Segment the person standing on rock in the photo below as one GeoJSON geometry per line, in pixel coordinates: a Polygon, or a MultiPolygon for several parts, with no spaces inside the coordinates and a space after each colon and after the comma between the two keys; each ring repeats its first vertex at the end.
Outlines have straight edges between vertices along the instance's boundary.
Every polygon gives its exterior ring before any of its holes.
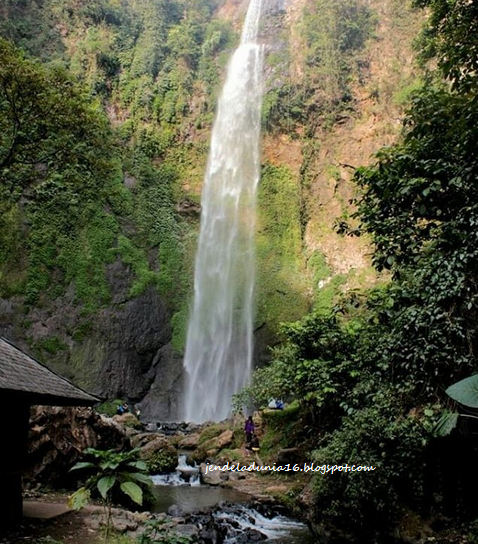
{"type": "Polygon", "coordinates": [[[251,440],[252,442],[252,436],[253,438],[255,428],[252,416],[249,416],[245,423],[244,431],[246,436],[246,444],[250,444],[251,440]]]}

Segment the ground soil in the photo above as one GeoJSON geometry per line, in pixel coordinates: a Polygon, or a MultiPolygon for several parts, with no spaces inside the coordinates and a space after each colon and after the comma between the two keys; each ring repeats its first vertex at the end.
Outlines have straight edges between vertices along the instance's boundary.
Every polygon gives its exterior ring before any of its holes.
{"type": "Polygon", "coordinates": [[[0,536],[0,544],[49,544],[47,537],[51,540],[58,541],[65,544],[101,544],[102,540],[102,532],[89,528],[85,522],[86,517],[90,514],[86,512],[68,512],[54,519],[25,519],[17,529],[0,536]]]}
{"type": "MultiPolygon", "coordinates": [[[[21,524],[13,530],[4,532],[0,529],[0,544],[51,544],[55,541],[65,544],[101,544],[103,540],[103,533],[99,530],[91,529],[85,521],[91,514],[91,507],[87,507],[83,510],[78,512],[69,510],[59,516],[50,518],[24,518],[21,524]]],[[[66,509],[69,494],[63,493],[48,494],[39,494],[34,497],[35,502],[44,503],[46,507],[50,505],[66,509]]]]}

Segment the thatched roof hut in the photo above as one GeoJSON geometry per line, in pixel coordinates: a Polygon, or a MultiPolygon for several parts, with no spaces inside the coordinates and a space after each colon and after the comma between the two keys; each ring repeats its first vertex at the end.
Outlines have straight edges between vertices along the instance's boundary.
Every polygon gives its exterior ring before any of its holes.
{"type": "Polygon", "coordinates": [[[12,396],[17,400],[32,405],[36,404],[62,406],[89,406],[98,403],[99,399],[74,385],[66,379],[55,373],[5,339],[0,337],[0,390],[4,399],[5,395],[12,396]]]}
{"type": "Polygon", "coordinates": [[[0,449],[0,478],[5,496],[8,500],[5,507],[0,512],[0,528],[11,525],[19,520],[22,514],[22,485],[21,480],[27,454],[27,443],[29,424],[29,414],[31,405],[78,406],[92,406],[100,400],[49,369],[6,339],[0,337],[0,397],[3,402],[2,424],[0,430],[3,434],[2,445],[0,449]]]}

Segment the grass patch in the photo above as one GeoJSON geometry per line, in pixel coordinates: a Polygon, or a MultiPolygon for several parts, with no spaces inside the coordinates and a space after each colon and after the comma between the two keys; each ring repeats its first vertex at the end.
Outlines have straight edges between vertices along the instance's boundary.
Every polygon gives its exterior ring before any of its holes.
{"type": "Polygon", "coordinates": [[[213,424],[209,426],[202,430],[199,439],[198,444],[201,445],[209,440],[217,437],[227,429],[227,425],[219,423],[217,424],[213,424]]]}

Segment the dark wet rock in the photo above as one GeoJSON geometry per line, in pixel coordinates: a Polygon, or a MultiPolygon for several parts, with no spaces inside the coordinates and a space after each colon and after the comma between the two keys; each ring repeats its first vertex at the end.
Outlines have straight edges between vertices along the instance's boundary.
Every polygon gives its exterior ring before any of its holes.
{"type": "Polygon", "coordinates": [[[287,449],[282,449],[277,453],[276,464],[279,465],[283,465],[301,463],[303,460],[303,454],[299,448],[285,448],[287,449]]]}
{"type": "Polygon", "coordinates": [[[175,504],[171,506],[170,506],[168,510],[168,515],[174,517],[174,518],[178,518],[181,517],[184,513],[180,506],[175,504]]]}
{"type": "Polygon", "coordinates": [[[221,524],[216,521],[211,514],[199,530],[198,537],[198,542],[201,544],[223,544],[225,540],[227,533],[227,528],[221,524]]]}
{"type": "Polygon", "coordinates": [[[286,516],[287,517],[291,515],[291,513],[286,506],[279,504],[272,499],[268,500],[264,500],[258,501],[252,501],[250,504],[251,507],[263,516],[268,519],[272,519],[278,515],[286,516]]]}
{"type": "MultiPolygon", "coordinates": [[[[175,353],[171,345],[167,344],[158,351],[153,361],[149,374],[152,378],[151,383],[145,396],[140,404],[141,408],[141,419],[148,422],[155,421],[173,421],[177,419],[180,414],[181,408],[183,376],[182,358],[179,354],[175,353]]],[[[177,433],[177,429],[171,430],[171,434],[177,433]]],[[[158,429],[161,433],[164,430],[158,429]]]]}
{"type": "Polygon", "coordinates": [[[178,404],[181,397],[182,364],[181,359],[170,346],[172,332],[170,324],[171,314],[155,287],[151,286],[138,296],[131,297],[130,290],[135,278],[131,268],[118,259],[107,266],[106,274],[111,294],[111,303],[94,314],[85,314],[83,306],[76,299],[74,284],[70,284],[65,293],[54,300],[45,300],[41,306],[31,308],[24,315],[22,299],[0,300],[0,334],[16,343],[20,348],[37,357],[49,367],[85,389],[109,399],[121,398],[133,404],[141,401],[141,419],[146,422],[178,419],[178,404]],[[55,338],[59,347],[54,353],[42,351],[43,342],[55,338]]]}
{"type": "Polygon", "coordinates": [[[235,544],[251,544],[259,542],[264,542],[262,541],[267,540],[267,536],[259,531],[252,529],[248,528],[244,530],[241,530],[239,534],[235,536],[234,540],[235,544]]]}
{"type": "MultiPolygon", "coordinates": [[[[140,296],[130,300],[125,300],[121,294],[121,290],[115,294],[118,307],[105,309],[99,317],[99,328],[107,342],[107,351],[104,356],[100,373],[101,393],[108,398],[126,398],[133,402],[142,399],[148,391],[156,373],[162,369],[157,364],[165,361],[158,356],[159,352],[168,344],[171,336],[171,331],[169,323],[169,316],[156,290],[151,286],[140,296]]],[[[140,416],[144,417],[142,403],[140,416]]],[[[121,277],[114,281],[121,282],[121,277]]]]}
{"type": "Polygon", "coordinates": [[[176,208],[179,213],[185,215],[199,216],[201,212],[201,205],[197,203],[190,200],[183,200],[177,204],[176,208]]]}

